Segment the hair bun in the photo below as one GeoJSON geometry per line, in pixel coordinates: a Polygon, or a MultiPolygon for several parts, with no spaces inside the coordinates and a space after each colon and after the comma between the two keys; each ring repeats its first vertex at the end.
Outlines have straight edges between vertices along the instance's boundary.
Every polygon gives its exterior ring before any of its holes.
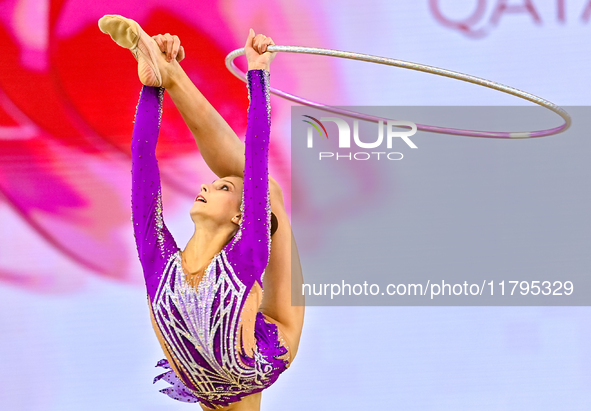
{"type": "Polygon", "coordinates": [[[271,236],[275,233],[278,228],[278,221],[274,213],[272,211],[271,214],[271,236]]]}

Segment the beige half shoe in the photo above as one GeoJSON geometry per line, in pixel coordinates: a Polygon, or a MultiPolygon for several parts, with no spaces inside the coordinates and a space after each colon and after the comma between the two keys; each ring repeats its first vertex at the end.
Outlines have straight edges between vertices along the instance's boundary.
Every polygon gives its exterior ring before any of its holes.
{"type": "Polygon", "coordinates": [[[161,52],[156,42],[144,32],[138,23],[133,20],[117,15],[105,15],[98,22],[99,27],[102,32],[110,35],[113,40],[119,45],[130,50],[138,62],[138,73],[140,80],[145,86],[162,87],[162,78],[158,67],[157,60],[160,56],[161,52]]]}

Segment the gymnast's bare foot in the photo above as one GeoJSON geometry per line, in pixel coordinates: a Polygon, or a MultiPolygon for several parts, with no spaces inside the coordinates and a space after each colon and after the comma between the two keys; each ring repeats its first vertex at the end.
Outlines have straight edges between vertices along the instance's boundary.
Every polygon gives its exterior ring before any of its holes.
{"type": "Polygon", "coordinates": [[[137,22],[118,15],[106,15],[99,20],[99,27],[102,32],[109,34],[116,43],[121,46],[130,50],[138,62],[138,73],[140,80],[144,85],[156,87],[163,87],[167,88],[169,81],[169,63],[165,57],[156,41],[144,32],[137,22]]]}

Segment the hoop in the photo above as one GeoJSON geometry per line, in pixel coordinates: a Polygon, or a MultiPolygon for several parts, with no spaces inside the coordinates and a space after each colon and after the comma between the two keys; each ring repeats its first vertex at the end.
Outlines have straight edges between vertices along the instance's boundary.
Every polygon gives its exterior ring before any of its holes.
{"type": "MultiPolygon", "coordinates": [[[[472,83],[494,89],[532,102],[548,109],[557,114],[564,119],[564,123],[556,128],[526,132],[495,132],[468,130],[416,124],[418,130],[429,132],[478,137],[501,138],[530,138],[548,136],[566,131],[571,126],[571,118],[566,111],[547,100],[523,91],[502,84],[477,77],[431,66],[399,60],[365,54],[327,49],[295,46],[282,46],[275,45],[266,47],[269,52],[283,52],[322,55],[363,61],[399,67],[434,74],[472,83]]],[[[291,101],[323,110],[363,120],[376,121],[387,121],[388,119],[383,118],[328,106],[293,95],[274,88],[269,88],[272,93],[291,101]]],[[[229,71],[241,80],[246,82],[246,74],[237,68],[233,60],[239,56],[245,54],[244,47],[231,52],[226,56],[225,63],[229,71]]]]}

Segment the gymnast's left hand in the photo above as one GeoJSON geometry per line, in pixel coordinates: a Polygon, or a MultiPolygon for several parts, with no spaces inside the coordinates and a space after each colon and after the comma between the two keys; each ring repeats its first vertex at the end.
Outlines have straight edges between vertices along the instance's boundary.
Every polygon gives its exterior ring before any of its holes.
{"type": "Polygon", "coordinates": [[[166,60],[170,63],[173,59],[179,62],[184,59],[185,55],[183,46],[181,46],[179,36],[173,35],[167,33],[163,35],[159,34],[152,37],[158,45],[161,51],[165,56],[166,60]]]}
{"type": "Polygon", "coordinates": [[[260,34],[256,35],[253,29],[251,27],[245,46],[245,53],[248,63],[248,70],[261,69],[270,70],[270,64],[277,52],[271,52],[267,51],[267,46],[275,44],[271,38],[260,34]]]}

